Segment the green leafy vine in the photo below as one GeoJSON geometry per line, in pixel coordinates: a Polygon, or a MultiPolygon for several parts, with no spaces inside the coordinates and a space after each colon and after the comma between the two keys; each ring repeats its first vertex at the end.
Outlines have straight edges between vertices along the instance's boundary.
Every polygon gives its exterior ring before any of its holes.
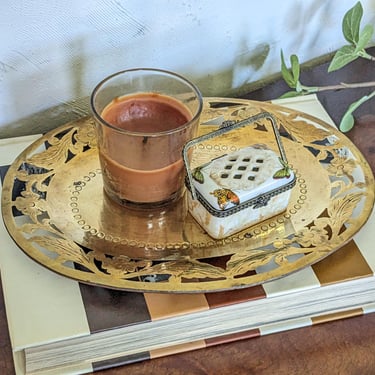
{"type": "MultiPolygon", "coordinates": [[[[375,57],[369,54],[366,49],[372,38],[374,31],[374,27],[368,23],[361,30],[361,22],[363,14],[363,7],[359,0],[344,16],[342,23],[342,30],[344,38],[349,44],[343,46],[336,52],[331,61],[328,68],[328,73],[339,70],[353,61],[359,58],[367,59],[371,61],[375,61],[375,57]]],[[[305,95],[330,90],[338,90],[352,88],[375,87],[375,81],[354,83],[346,83],[342,82],[336,85],[322,86],[307,86],[301,83],[300,78],[300,73],[301,69],[298,56],[294,54],[290,56],[290,68],[287,67],[284,56],[283,51],[281,51],[281,70],[282,76],[287,85],[294,90],[288,92],[281,96],[283,98],[305,95]]],[[[348,132],[354,125],[354,119],[353,112],[363,104],[375,96],[375,90],[369,94],[362,97],[351,104],[344,114],[340,122],[339,129],[343,132],[348,132]]]]}

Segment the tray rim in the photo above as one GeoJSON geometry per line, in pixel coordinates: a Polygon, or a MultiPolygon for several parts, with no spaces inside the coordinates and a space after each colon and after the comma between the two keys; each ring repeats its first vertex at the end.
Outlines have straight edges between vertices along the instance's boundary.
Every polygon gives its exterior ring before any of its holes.
{"type": "MultiPolygon", "coordinates": [[[[161,283],[150,283],[140,282],[136,288],[128,286],[124,287],[117,282],[113,283],[107,276],[104,280],[100,280],[95,274],[87,274],[83,277],[78,277],[74,272],[70,272],[64,267],[57,265],[50,268],[42,258],[37,259],[30,254],[18,237],[7,217],[10,215],[9,211],[12,207],[11,201],[5,197],[9,196],[12,185],[9,171],[12,172],[25,155],[41,146],[45,139],[58,131],[75,125],[81,121],[86,121],[88,118],[84,118],[70,122],[50,131],[28,146],[14,161],[10,167],[3,183],[2,200],[2,215],[8,231],[10,235],[20,248],[36,262],[61,275],[89,284],[102,286],[110,288],[136,291],[177,292],[207,292],[241,288],[247,287],[274,280],[300,270],[303,268],[323,259],[337,250],[351,240],[355,233],[359,231],[367,221],[372,211],[374,204],[374,189],[370,189],[367,193],[367,198],[371,203],[365,207],[366,213],[365,217],[349,236],[339,243],[335,244],[333,248],[318,259],[312,259],[310,263],[307,256],[294,262],[295,268],[286,273],[280,268],[273,271],[269,277],[253,277],[251,283],[236,282],[230,285],[226,282],[215,281],[216,285],[213,289],[207,288],[204,282],[190,284],[190,288],[182,287],[182,284],[177,287],[161,283]]],[[[295,115],[299,114],[317,123],[330,130],[335,134],[346,139],[348,144],[352,147],[359,159],[361,165],[363,164],[369,173],[365,173],[369,187],[374,186],[374,178],[366,160],[361,153],[351,141],[346,136],[323,121],[313,116],[304,113],[289,109],[279,105],[260,102],[243,99],[227,98],[205,98],[205,102],[217,101],[226,102],[234,102],[241,106],[255,104],[272,108],[291,113],[295,115]]]]}

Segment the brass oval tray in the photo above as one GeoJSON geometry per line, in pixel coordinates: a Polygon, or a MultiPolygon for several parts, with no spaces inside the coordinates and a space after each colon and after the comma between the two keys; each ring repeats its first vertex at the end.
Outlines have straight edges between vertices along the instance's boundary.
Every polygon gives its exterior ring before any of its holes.
{"type": "MultiPolygon", "coordinates": [[[[374,204],[374,179],[369,165],[355,146],[339,131],[312,116],[272,104],[238,99],[205,98],[200,129],[201,133],[212,131],[217,123],[227,120],[239,121],[262,111],[271,112],[277,119],[287,158],[298,177],[287,210],[283,213],[222,240],[215,240],[208,236],[187,212],[184,198],[169,208],[150,211],[134,211],[118,206],[107,199],[103,192],[94,125],[91,118],[85,118],[62,126],[46,134],[21,153],[11,166],[4,181],[2,197],[2,214],[8,231],[20,248],[34,260],[53,271],[84,283],[125,290],[168,292],[207,292],[247,287],[282,277],[319,261],[345,244],[366,223],[374,204]]],[[[256,139],[259,144],[269,142],[269,132],[260,124],[235,139],[237,147],[256,139]]],[[[233,139],[220,144],[208,145],[219,154],[233,146],[233,139]]]]}

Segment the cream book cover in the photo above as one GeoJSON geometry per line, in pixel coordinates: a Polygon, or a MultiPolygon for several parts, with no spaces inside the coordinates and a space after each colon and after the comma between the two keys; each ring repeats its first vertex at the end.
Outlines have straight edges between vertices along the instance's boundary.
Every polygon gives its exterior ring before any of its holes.
{"type": "MultiPolygon", "coordinates": [[[[214,293],[182,295],[124,292],[86,285],[56,274],[33,261],[19,249],[7,232],[2,220],[0,226],[0,268],[10,335],[17,375],[26,374],[26,357],[29,363],[27,373],[64,374],[78,374],[184,351],[203,348],[225,342],[263,335],[315,324],[322,322],[375,311],[375,255],[369,245],[375,242],[374,224],[375,218],[373,212],[367,223],[344,248],[318,263],[286,277],[257,286],[234,291],[214,293]],[[155,327],[155,332],[171,322],[189,326],[189,316],[194,316],[202,322],[201,330],[190,338],[184,338],[171,331],[170,342],[157,342],[124,352],[125,348],[129,348],[128,338],[136,336],[138,327],[155,327]],[[309,305],[309,295],[317,295],[319,288],[326,288],[327,296],[332,296],[344,287],[337,288],[337,283],[343,283],[347,289],[341,296],[358,294],[357,300],[342,302],[336,306],[332,300],[326,309],[315,306],[311,311],[309,305]],[[237,326],[219,325],[217,332],[204,330],[210,316],[220,316],[220,311],[225,311],[230,316],[239,304],[245,308],[237,326]],[[266,320],[246,319],[251,303],[261,311],[265,300],[276,301],[266,320]],[[287,308],[291,295],[300,296],[301,306],[300,317],[287,308]],[[108,351],[104,343],[112,339],[116,331],[118,347],[108,351]],[[278,312],[276,306],[287,304],[279,321],[275,317],[278,312]],[[49,348],[56,348],[61,351],[56,360],[50,355],[49,348]],[[97,351],[93,354],[92,345],[97,345],[97,351]],[[72,347],[75,352],[74,356],[68,354],[72,347]],[[74,359],[66,361],[67,356],[74,359]],[[135,329],[130,332],[130,325],[135,329]]],[[[3,177],[7,167],[27,146],[37,139],[39,135],[0,140],[1,173],[3,177]]],[[[332,121],[315,95],[298,98],[279,100],[273,102],[313,115],[334,126],[332,121]]]]}

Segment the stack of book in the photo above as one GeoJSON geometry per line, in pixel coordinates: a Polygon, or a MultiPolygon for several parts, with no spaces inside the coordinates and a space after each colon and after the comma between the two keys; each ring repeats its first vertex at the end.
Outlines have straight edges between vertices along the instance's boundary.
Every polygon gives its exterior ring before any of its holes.
{"type": "MultiPolygon", "coordinates": [[[[0,228],[0,269],[9,329],[17,374],[82,374],[102,369],[206,347],[232,341],[274,333],[375,311],[375,256],[369,245],[375,242],[374,224],[375,218],[373,213],[367,223],[349,243],[322,261],[286,277],[260,285],[237,290],[202,294],[142,293],[113,290],[83,284],[56,274],[34,262],[17,247],[1,222],[0,228]]],[[[15,157],[40,136],[34,136],[0,140],[1,172],[2,179],[15,157]]],[[[290,100],[277,101],[277,103],[311,114],[327,122],[332,122],[314,95],[290,100]]]]}

